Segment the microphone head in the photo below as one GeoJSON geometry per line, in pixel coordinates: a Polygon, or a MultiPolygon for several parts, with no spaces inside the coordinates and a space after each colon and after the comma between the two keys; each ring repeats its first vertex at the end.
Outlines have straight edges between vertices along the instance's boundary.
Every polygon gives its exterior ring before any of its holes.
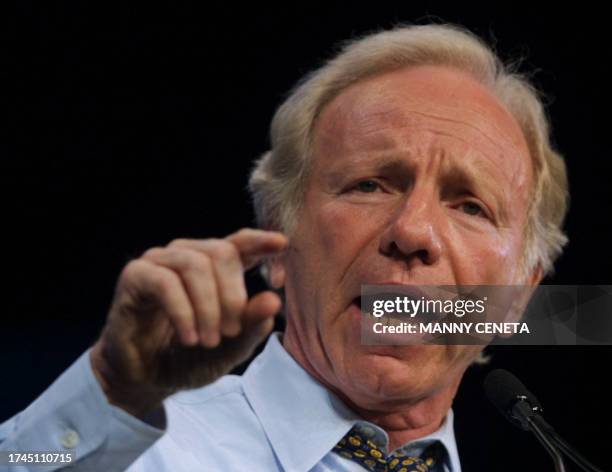
{"type": "Polygon", "coordinates": [[[483,384],[486,396],[501,413],[505,417],[513,424],[518,427],[524,430],[524,425],[513,413],[513,408],[517,402],[522,400],[528,402],[534,412],[541,412],[542,408],[538,400],[524,385],[518,378],[508,371],[503,369],[497,369],[490,372],[485,379],[483,384]]]}

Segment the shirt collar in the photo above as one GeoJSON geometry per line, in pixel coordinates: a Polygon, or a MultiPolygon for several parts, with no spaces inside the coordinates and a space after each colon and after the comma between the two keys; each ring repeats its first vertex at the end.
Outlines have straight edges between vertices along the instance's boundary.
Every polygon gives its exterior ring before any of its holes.
{"type": "MultiPolygon", "coordinates": [[[[316,380],[294,360],[281,344],[281,332],[275,332],[270,336],[262,353],[253,360],[243,375],[243,386],[246,397],[258,418],[276,455],[285,470],[298,471],[306,471],[315,466],[356,423],[370,425],[387,439],[386,432],[374,424],[362,420],[353,412],[334,394],[316,380]]],[[[440,429],[425,437],[409,443],[401,448],[412,453],[418,452],[434,440],[439,439],[448,451],[452,472],[460,471],[458,455],[453,430],[453,413],[450,409],[440,429]]]]}
{"type": "MultiPolygon", "coordinates": [[[[461,470],[458,452],[453,428],[454,416],[453,410],[449,409],[440,428],[427,436],[412,441],[398,448],[397,451],[401,451],[408,455],[418,456],[422,454],[426,447],[438,439],[445,447],[448,454],[448,464],[453,472],[460,472],[461,470]]],[[[388,437],[386,432],[379,428],[385,439],[385,444],[388,443],[388,437]]],[[[377,428],[379,426],[373,425],[377,428]]]]}

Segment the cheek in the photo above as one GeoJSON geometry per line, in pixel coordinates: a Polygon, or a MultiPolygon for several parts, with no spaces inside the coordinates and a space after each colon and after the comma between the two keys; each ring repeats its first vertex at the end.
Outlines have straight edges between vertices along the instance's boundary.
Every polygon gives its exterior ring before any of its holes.
{"type": "Polygon", "coordinates": [[[513,234],[485,234],[448,234],[447,247],[452,248],[450,252],[453,266],[456,273],[457,283],[464,285],[503,285],[515,282],[520,267],[518,263],[521,259],[522,253],[520,238],[513,234]]]}
{"type": "Polygon", "coordinates": [[[348,242],[346,236],[346,231],[355,224],[354,218],[347,214],[337,210],[330,206],[322,208],[320,212],[316,215],[316,219],[314,227],[317,228],[317,232],[322,244],[328,252],[336,254],[336,249],[341,249],[344,243],[348,242]]]}
{"type": "Polygon", "coordinates": [[[305,288],[309,288],[308,298],[312,300],[329,297],[328,290],[333,291],[344,273],[361,250],[361,241],[365,239],[359,236],[363,231],[362,219],[358,213],[348,208],[329,202],[313,201],[316,199],[307,199],[299,218],[299,222],[292,240],[293,251],[287,261],[287,270],[298,292],[303,295],[305,288]]]}
{"type": "Polygon", "coordinates": [[[521,254],[520,246],[514,238],[500,238],[490,242],[485,247],[477,264],[482,268],[482,280],[487,281],[488,284],[497,284],[502,285],[514,283],[517,277],[520,268],[521,254]]]}
{"type": "Polygon", "coordinates": [[[317,213],[310,216],[312,233],[311,237],[317,241],[325,259],[318,260],[317,264],[331,263],[336,264],[357,255],[364,244],[369,240],[369,236],[372,232],[372,226],[371,221],[361,209],[335,202],[329,202],[318,207],[317,213]]]}

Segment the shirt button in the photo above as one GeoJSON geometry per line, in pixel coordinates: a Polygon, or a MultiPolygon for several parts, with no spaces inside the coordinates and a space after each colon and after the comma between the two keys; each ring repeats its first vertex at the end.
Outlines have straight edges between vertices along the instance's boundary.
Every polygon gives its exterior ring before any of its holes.
{"type": "Polygon", "coordinates": [[[71,449],[75,448],[79,442],[80,438],[77,432],[71,429],[65,431],[61,438],[61,443],[64,448],[71,449]]]}

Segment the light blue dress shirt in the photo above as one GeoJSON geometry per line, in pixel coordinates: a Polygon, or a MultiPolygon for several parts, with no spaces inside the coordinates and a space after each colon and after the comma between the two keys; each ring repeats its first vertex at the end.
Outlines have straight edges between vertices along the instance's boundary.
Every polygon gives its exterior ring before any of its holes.
{"type": "MultiPolygon", "coordinates": [[[[331,451],[334,445],[357,423],[370,426],[383,444],[389,443],[386,432],[374,424],[362,420],[300,366],[281,345],[281,332],[271,334],[262,353],[254,359],[242,376],[228,375],[203,388],[177,393],[164,401],[167,423],[165,431],[141,421],[108,403],[92,372],[87,351],[46,391],[29,407],[0,426],[0,451],[41,451],[76,452],[77,462],[71,470],[82,471],[124,471],[135,472],[164,471],[181,472],[208,471],[290,472],[365,471],[360,465],[331,451]]],[[[440,440],[446,448],[449,460],[445,467],[447,472],[461,472],[453,428],[453,413],[451,408],[438,431],[398,448],[409,455],[418,455],[433,441],[440,440]]],[[[59,470],[59,466],[37,467],[11,466],[5,470],[13,472],[31,470],[59,470]]]]}

